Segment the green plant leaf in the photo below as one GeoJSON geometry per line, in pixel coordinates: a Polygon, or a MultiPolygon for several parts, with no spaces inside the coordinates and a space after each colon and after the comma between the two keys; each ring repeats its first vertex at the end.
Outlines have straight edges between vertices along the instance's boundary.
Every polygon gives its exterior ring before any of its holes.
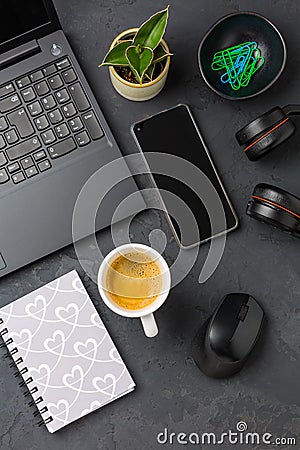
{"type": "Polygon", "coordinates": [[[128,40],[129,41],[124,41],[119,43],[110,50],[105,57],[103,61],[100,65],[99,67],[104,66],[127,66],[129,65],[128,61],[126,57],[126,51],[128,47],[132,45],[132,41],[128,40]]]}
{"type": "Polygon", "coordinates": [[[150,65],[152,61],[153,57],[153,51],[149,48],[146,47],[142,49],[138,46],[131,45],[127,48],[126,53],[127,60],[139,83],[142,84],[143,77],[146,71],[150,65]]]}
{"type": "Polygon", "coordinates": [[[163,45],[159,45],[154,51],[153,63],[155,63],[159,62],[163,60],[168,56],[172,56],[173,54],[166,51],[162,46],[163,45]]]}
{"type": "Polygon", "coordinates": [[[155,65],[153,62],[148,68],[145,73],[145,78],[149,79],[148,80],[148,81],[152,81],[153,77],[154,69],[155,69],[155,65]]]}
{"type": "Polygon", "coordinates": [[[134,39],[133,44],[137,46],[138,44],[142,47],[147,47],[153,50],[158,46],[164,34],[166,28],[168,16],[168,12],[169,6],[163,10],[158,12],[149,18],[145,23],[141,25],[134,39]]]}

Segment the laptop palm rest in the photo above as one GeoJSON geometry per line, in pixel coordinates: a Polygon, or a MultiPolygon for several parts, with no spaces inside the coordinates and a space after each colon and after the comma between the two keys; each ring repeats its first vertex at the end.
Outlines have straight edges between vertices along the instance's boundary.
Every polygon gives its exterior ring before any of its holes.
{"type": "MultiPolygon", "coordinates": [[[[79,193],[84,184],[95,171],[103,165],[103,159],[99,157],[99,151],[92,151],[88,158],[84,157],[71,164],[66,165],[62,170],[53,171],[38,181],[36,180],[11,193],[0,198],[0,215],[1,219],[0,236],[0,251],[2,255],[0,259],[0,277],[25,265],[72,243],[72,220],[74,207],[79,193]]],[[[109,226],[115,210],[121,202],[138,189],[131,178],[127,178],[113,187],[104,198],[99,208],[96,223],[96,230],[109,226]]],[[[145,205],[141,195],[137,195],[133,203],[124,211],[124,217],[117,217],[121,220],[144,209],[145,205]]],[[[103,184],[99,193],[99,199],[103,190],[103,184]]]]}

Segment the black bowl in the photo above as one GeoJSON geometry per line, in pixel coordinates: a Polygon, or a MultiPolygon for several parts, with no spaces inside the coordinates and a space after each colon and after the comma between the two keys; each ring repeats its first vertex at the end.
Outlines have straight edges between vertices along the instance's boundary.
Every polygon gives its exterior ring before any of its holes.
{"type": "Polygon", "coordinates": [[[213,25],[201,41],[198,53],[198,60],[201,73],[207,85],[215,92],[219,95],[228,99],[235,100],[243,99],[253,97],[267,90],[279,77],[284,69],[286,64],[287,54],[286,46],[283,38],[279,31],[269,20],[258,14],[250,12],[240,12],[228,15],[222,18],[213,25]],[[215,53],[221,50],[241,44],[245,42],[253,42],[257,42],[260,51],[265,61],[261,68],[255,73],[246,87],[242,87],[238,90],[233,90],[230,83],[223,83],[220,78],[224,71],[216,71],[212,70],[211,65],[215,53]]]}

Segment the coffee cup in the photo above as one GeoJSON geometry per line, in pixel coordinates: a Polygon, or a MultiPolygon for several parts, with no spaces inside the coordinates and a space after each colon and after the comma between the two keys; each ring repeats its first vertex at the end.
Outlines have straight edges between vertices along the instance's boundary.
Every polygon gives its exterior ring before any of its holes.
{"type": "MultiPolygon", "coordinates": [[[[122,316],[132,318],[140,318],[146,337],[155,337],[158,333],[158,328],[153,313],[162,306],[169,294],[171,283],[171,277],[169,268],[164,258],[154,249],[143,244],[132,243],[120,246],[111,251],[104,259],[99,269],[98,276],[98,286],[99,292],[105,304],[114,312],[122,316]],[[129,309],[121,305],[117,302],[113,300],[110,288],[108,288],[109,281],[108,280],[109,272],[118,258],[131,254],[143,254],[149,263],[155,263],[159,270],[159,292],[154,296],[150,298],[151,302],[144,307],[136,309],[129,309]]],[[[135,292],[129,293],[129,296],[138,299],[136,284],[139,280],[134,279],[135,285],[135,292]]],[[[125,281],[129,286],[130,279],[127,275],[125,281]]],[[[141,284],[147,282],[146,278],[140,280],[141,284]]],[[[119,275],[122,277],[125,275],[119,275]]]]}

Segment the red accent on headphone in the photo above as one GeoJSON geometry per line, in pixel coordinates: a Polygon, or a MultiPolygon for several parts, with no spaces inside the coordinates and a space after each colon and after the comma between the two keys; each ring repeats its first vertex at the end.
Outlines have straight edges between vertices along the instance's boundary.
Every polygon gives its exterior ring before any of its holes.
{"type": "Polygon", "coordinates": [[[299,219],[300,219],[300,215],[299,215],[292,211],[276,203],[266,199],[265,198],[254,195],[252,195],[252,198],[255,199],[263,201],[281,209],[289,213],[299,219]]]}
{"type": "Polygon", "coordinates": [[[272,129],[267,132],[262,136],[256,140],[247,147],[244,150],[245,153],[248,150],[257,143],[274,131],[289,120],[289,118],[287,117],[281,122],[272,128],[272,129]]]}

